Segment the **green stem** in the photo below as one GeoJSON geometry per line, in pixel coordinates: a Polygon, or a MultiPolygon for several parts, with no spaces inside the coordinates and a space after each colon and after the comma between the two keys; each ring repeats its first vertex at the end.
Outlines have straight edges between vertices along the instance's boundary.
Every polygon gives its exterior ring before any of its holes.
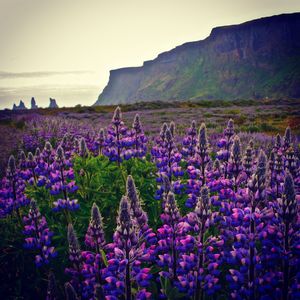
{"type": "MultiPolygon", "coordinates": [[[[288,299],[289,285],[289,261],[288,256],[287,258],[283,263],[283,291],[282,298],[283,300],[287,300],[288,299]]],[[[288,255],[289,249],[289,230],[290,224],[288,220],[287,220],[285,224],[284,247],[284,248],[286,255],[288,255]]]]}

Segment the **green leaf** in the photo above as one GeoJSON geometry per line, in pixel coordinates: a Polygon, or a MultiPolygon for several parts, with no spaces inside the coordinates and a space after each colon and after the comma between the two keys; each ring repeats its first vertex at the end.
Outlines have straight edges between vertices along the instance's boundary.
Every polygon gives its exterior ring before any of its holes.
{"type": "Polygon", "coordinates": [[[100,252],[101,256],[106,267],[108,266],[108,263],[105,252],[103,252],[105,251],[101,249],[100,252]]]}

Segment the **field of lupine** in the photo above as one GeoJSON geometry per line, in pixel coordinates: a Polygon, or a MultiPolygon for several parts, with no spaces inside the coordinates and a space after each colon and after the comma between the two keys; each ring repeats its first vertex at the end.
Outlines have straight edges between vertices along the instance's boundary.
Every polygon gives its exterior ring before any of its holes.
{"type": "Polygon", "coordinates": [[[300,299],[300,195],[299,142],[288,126],[283,136],[270,137],[240,133],[233,120],[229,120],[222,133],[208,135],[205,123],[179,124],[185,137],[179,138],[178,128],[174,122],[162,124],[160,132],[153,135],[144,134],[143,118],[137,114],[131,122],[123,122],[121,111],[117,107],[109,126],[91,130],[90,126],[55,118],[41,119],[37,118],[30,121],[30,129],[22,137],[22,150],[15,156],[10,156],[0,188],[0,277],[0,290],[2,299],[107,299],[194,299],[300,299]]]}

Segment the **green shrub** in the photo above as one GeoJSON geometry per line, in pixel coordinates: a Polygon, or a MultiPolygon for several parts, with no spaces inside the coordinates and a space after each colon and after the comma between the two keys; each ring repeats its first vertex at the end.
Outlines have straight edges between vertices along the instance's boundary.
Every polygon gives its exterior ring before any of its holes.
{"type": "Polygon", "coordinates": [[[277,131],[279,130],[275,127],[269,124],[264,122],[264,124],[263,122],[260,126],[260,131],[265,132],[270,132],[277,131]]]}
{"type": "Polygon", "coordinates": [[[215,128],[219,125],[215,123],[207,123],[206,126],[208,128],[214,129],[215,128]]]}
{"type": "Polygon", "coordinates": [[[230,115],[237,115],[241,113],[240,109],[229,109],[231,110],[227,110],[223,113],[230,115]]]}
{"type": "Polygon", "coordinates": [[[213,115],[212,113],[205,112],[207,113],[204,113],[204,117],[206,118],[210,118],[214,116],[213,115]]]}
{"type": "Polygon", "coordinates": [[[260,129],[257,125],[251,124],[247,126],[241,126],[241,131],[252,133],[255,133],[260,131],[260,129]]]}
{"type": "Polygon", "coordinates": [[[239,115],[239,116],[235,118],[235,124],[238,125],[242,125],[246,122],[247,118],[244,114],[243,114],[239,115]]]}

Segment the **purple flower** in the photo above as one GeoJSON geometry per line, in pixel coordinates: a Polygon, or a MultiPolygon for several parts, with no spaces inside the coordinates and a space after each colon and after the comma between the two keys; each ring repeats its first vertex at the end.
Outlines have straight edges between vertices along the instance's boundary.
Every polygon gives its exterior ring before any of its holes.
{"type": "Polygon", "coordinates": [[[284,150],[286,150],[290,148],[292,140],[291,133],[291,128],[288,126],[285,131],[285,133],[283,139],[283,146],[284,150]]]}
{"type": "Polygon", "coordinates": [[[250,142],[246,149],[245,154],[243,158],[243,166],[246,174],[248,178],[249,178],[252,173],[253,169],[253,147],[252,149],[250,142]]]}
{"type": "Polygon", "coordinates": [[[56,256],[55,248],[51,245],[51,241],[53,234],[49,229],[45,217],[41,215],[38,209],[34,200],[31,200],[29,214],[23,218],[24,225],[24,229],[23,233],[26,235],[24,247],[30,249],[38,250],[39,254],[36,255],[35,260],[36,265],[39,267],[45,264],[48,264],[50,260],[56,256]]]}
{"type": "Polygon", "coordinates": [[[86,157],[88,156],[88,151],[86,143],[85,138],[81,138],[79,144],[79,154],[80,156],[85,158],[86,157]]]}
{"type": "Polygon", "coordinates": [[[79,300],[79,298],[77,296],[76,292],[74,288],[71,284],[67,282],[65,285],[65,289],[66,299],[69,300],[79,300]]]}
{"type": "Polygon", "coordinates": [[[53,206],[54,205],[53,211],[58,212],[62,210],[76,211],[77,210],[81,207],[80,206],[77,199],[70,200],[69,198],[65,199],[59,199],[53,202],[53,206]]]}
{"type": "Polygon", "coordinates": [[[231,150],[230,157],[228,165],[228,174],[232,174],[236,183],[239,174],[242,170],[242,153],[240,140],[238,136],[236,135],[233,139],[231,150]]]}
{"type": "Polygon", "coordinates": [[[293,147],[291,147],[287,149],[285,153],[285,166],[294,177],[296,177],[297,170],[298,166],[298,163],[296,155],[294,150],[293,147]]]}
{"type": "MultiPolygon", "coordinates": [[[[161,181],[162,174],[167,175],[175,193],[180,193],[183,186],[177,181],[173,182],[172,180],[183,176],[184,173],[180,165],[181,158],[182,156],[179,152],[175,145],[174,138],[170,130],[166,124],[161,127],[160,137],[156,139],[157,145],[152,148],[151,153],[158,169],[158,177],[159,175],[158,181],[161,181]]],[[[160,200],[161,194],[161,189],[157,190],[156,198],[160,200]]]]}
{"type": "Polygon", "coordinates": [[[193,120],[191,124],[191,127],[187,130],[187,134],[182,143],[183,143],[182,153],[187,159],[194,156],[196,151],[197,137],[197,133],[196,122],[193,120]]]}
{"type": "Polygon", "coordinates": [[[26,187],[26,183],[23,175],[20,169],[17,169],[15,159],[13,155],[11,155],[8,162],[8,166],[6,172],[6,177],[3,178],[0,190],[0,217],[4,217],[11,213],[15,211],[19,219],[21,218],[19,210],[22,207],[28,205],[30,201],[24,192],[26,187]]]}
{"type": "Polygon", "coordinates": [[[210,160],[209,153],[209,146],[207,138],[207,132],[206,127],[204,123],[202,123],[199,130],[198,141],[197,139],[194,155],[189,157],[187,169],[187,173],[190,179],[187,181],[186,188],[186,193],[188,194],[188,198],[186,202],[186,207],[192,208],[195,206],[197,197],[199,196],[200,188],[205,184],[207,175],[207,171],[206,169],[208,164],[210,160]]]}
{"type": "Polygon", "coordinates": [[[66,273],[71,276],[71,284],[76,291],[76,292],[80,293],[82,288],[81,277],[81,272],[83,257],[82,259],[82,254],[81,252],[79,243],[74,229],[72,224],[68,224],[68,230],[67,235],[69,247],[69,261],[71,262],[71,266],[70,267],[65,269],[66,273]]]}
{"type": "Polygon", "coordinates": [[[235,133],[234,128],[234,121],[231,119],[230,119],[227,124],[227,126],[224,130],[223,134],[223,138],[219,141],[218,146],[220,148],[221,148],[217,153],[217,158],[221,160],[223,164],[223,166],[225,173],[224,175],[226,179],[227,177],[227,173],[228,161],[230,157],[230,148],[232,144],[232,137],[233,137],[235,133]]]}
{"type": "MultiPolygon", "coordinates": [[[[148,262],[153,253],[152,245],[147,249],[139,232],[138,223],[131,219],[133,211],[129,203],[128,197],[123,196],[121,200],[117,220],[117,227],[114,235],[113,254],[112,259],[108,260],[108,272],[105,278],[107,283],[104,288],[106,295],[113,296],[119,296],[123,295],[126,299],[132,299],[132,288],[134,283],[143,288],[149,286],[149,282],[152,277],[148,268],[141,268],[141,261],[148,262]]],[[[136,196],[132,190],[133,186],[131,181],[128,193],[132,199],[136,196]]],[[[138,203],[135,203],[135,212],[139,207],[138,203]]]]}
{"type": "Polygon", "coordinates": [[[94,142],[93,149],[95,155],[101,155],[103,154],[103,150],[106,145],[105,140],[106,140],[104,128],[101,128],[97,137],[94,142]]]}
{"type": "Polygon", "coordinates": [[[85,244],[96,251],[97,254],[102,249],[105,244],[105,238],[103,228],[102,217],[99,210],[98,206],[94,203],[93,204],[91,212],[91,216],[87,232],[85,238],[85,244]]]}
{"type": "Polygon", "coordinates": [[[158,254],[156,263],[166,271],[160,273],[161,278],[166,277],[172,279],[173,286],[180,286],[181,279],[181,275],[188,266],[185,262],[187,258],[185,256],[194,246],[194,237],[187,235],[189,228],[189,224],[181,220],[181,216],[173,193],[169,192],[164,206],[164,211],[161,218],[164,225],[157,230],[158,241],[157,252],[158,254]]]}
{"type": "Polygon", "coordinates": [[[80,206],[77,199],[70,199],[69,194],[75,193],[78,189],[78,188],[74,180],[74,172],[69,161],[65,157],[63,147],[59,146],[56,151],[55,160],[51,166],[51,170],[49,178],[51,184],[50,187],[51,187],[50,194],[53,195],[57,195],[62,194],[63,197],[58,199],[53,202],[54,208],[52,209],[56,212],[63,210],[67,210],[71,211],[78,210],[80,206]]]}
{"type": "Polygon", "coordinates": [[[148,223],[148,219],[147,214],[143,211],[139,197],[136,188],[133,178],[129,175],[127,179],[126,188],[127,192],[127,196],[130,202],[130,205],[134,219],[134,221],[136,225],[141,232],[143,234],[147,232],[149,228],[148,223]]]}
{"type": "Polygon", "coordinates": [[[47,291],[46,300],[55,300],[59,298],[58,292],[58,288],[57,286],[55,277],[53,272],[51,270],[49,273],[48,280],[48,284],[47,291]]]}
{"type": "Polygon", "coordinates": [[[132,130],[129,134],[128,143],[129,141],[128,146],[132,146],[131,152],[129,156],[129,158],[133,156],[136,157],[144,157],[147,151],[147,141],[148,141],[143,131],[142,125],[141,123],[139,114],[136,114],[132,125],[132,130]]]}
{"type": "Polygon", "coordinates": [[[133,146],[132,134],[130,133],[122,120],[122,116],[120,107],[117,107],[115,111],[110,125],[107,130],[107,134],[105,142],[106,146],[104,150],[103,149],[103,154],[109,157],[110,161],[116,161],[119,165],[123,159],[128,159],[133,156],[133,152],[126,150],[131,150],[132,144],[133,146]]]}

